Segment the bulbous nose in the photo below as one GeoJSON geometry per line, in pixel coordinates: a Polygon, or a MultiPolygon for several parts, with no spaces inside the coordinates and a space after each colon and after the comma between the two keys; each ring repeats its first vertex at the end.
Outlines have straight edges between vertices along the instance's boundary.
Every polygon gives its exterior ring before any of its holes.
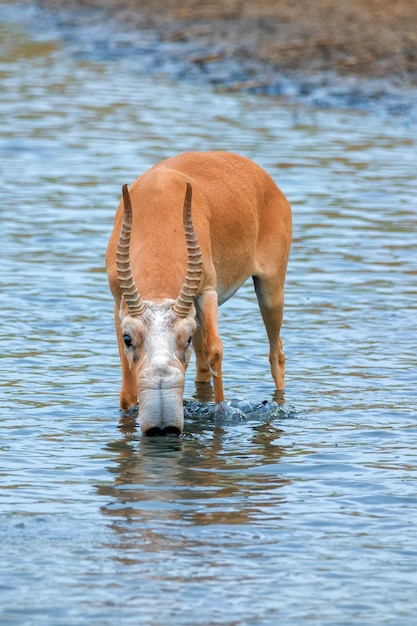
{"type": "Polygon", "coordinates": [[[168,435],[174,435],[179,436],[182,432],[184,419],[182,393],[184,389],[176,387],[177,388],[167,388],[147,389],[139,394],[139,420],[142,433],[149,436],[168,435]]]}
{"type": "Polygon", "coordinates": [[[162,389],[169,389],[173,390],[176,388],[183,387],[184,381],[184,373],[175,366],[165,362],[159,363],[155,361],[142,370],[141,377],[141,385],[143,388],[164,390],[162,389]]]}

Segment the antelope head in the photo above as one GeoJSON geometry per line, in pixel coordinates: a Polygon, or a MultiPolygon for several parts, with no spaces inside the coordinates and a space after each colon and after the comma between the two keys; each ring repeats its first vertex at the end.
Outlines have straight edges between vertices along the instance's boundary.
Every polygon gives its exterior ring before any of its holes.
{"type": "Polygon", "coordinates": [[[131,372],[136,382],[140,426],[143,433],[150,434],[181,433],[183,428],[183,397],[185,373],[191,354],[192,337],[196,327],[194,301],[198,291],[202,274],[202,257],[192,221],[191,208],[192,186],[187,182],[183,211],[183,219],[188,261],[188,267],[184,283],[176,300],[165,300],[161,302],[143,301],[139,293],[132,274],[130,258],[130,243],[132,227],[132,207],[127,185],[123,185],[124,218],[117,249],[116,263],[119,284],[125,305],[120,307],[120,327],[123,338],[125,355],[131,372]]]}

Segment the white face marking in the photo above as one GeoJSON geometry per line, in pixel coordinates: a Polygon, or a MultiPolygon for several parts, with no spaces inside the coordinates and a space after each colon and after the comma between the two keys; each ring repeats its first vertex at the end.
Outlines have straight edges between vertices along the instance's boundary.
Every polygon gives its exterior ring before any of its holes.
{"type": "Polygon", "coordinates": [[[125,340],[125,352],[131,368],[135,375],[139,393],[147,389],[177,387],[183,387],[184,376],[191,351],[189,340],[197,327],[193,317],[179,318],[172,310],[173,301],[166,301],[161,304],[146,302],[146,312],[138,318],[127,316],[122,320],[122,330],[125,340]]]}

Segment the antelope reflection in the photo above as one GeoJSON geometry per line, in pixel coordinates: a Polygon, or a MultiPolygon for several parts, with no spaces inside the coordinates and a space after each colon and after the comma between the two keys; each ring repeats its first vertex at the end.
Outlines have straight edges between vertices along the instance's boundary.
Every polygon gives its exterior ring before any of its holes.
{"type": "Polygon", "coordinates": [[[247,424],[225,428],[192,425],[193,434],[186,434],[184,438],[138,438],[131,421],[124,421],[120,427],[125,436],[109,445],[116,453],[116,464],[108,470],[114,477],[113,484],[98,486],[99,495],[108,497],[108,503],[101,508],[103,514],[111,517],[113,528],[125,538],[127,548],[131,540],[143,542],[148,550],[157,550],[169,539],[175,538],[185,544],[191,540],[190,526],[221,525],[242,526],[255,523],[266,512],[279,518],[277,507],[284,499],[280,489],[290,480],[279,475],[279,462],[284,450],[277,444],[281,431],[273,422],[251,425],[247,424]]]}

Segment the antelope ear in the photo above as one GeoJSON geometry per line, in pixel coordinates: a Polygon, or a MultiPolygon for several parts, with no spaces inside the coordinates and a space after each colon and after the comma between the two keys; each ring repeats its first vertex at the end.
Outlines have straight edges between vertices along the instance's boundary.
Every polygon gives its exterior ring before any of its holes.
{"type": "Polygon", "coordinates": [[[192,200],[192,185],[187,181],[183,210],[183,224],[187,249],[188,264],[186,278],[175,303],[172,308],[176,315],[183,318],[187,316],[197,294],[201,279],[202,273],[202,257],[200,247],[196,235],[192,220],[191,202],[192,200]]]}
{"type": "Polygon", "coordinates": [[[143,314],[146,308],[136,287],[130,265],[130,242],[132,226],[132,207],[128,187],[125,183],[122,188],[124,210],[122,227],[117,248],[116,257],[116,264],[119,283],[122,293],[131,316],[135,317],[143,314]]]}

